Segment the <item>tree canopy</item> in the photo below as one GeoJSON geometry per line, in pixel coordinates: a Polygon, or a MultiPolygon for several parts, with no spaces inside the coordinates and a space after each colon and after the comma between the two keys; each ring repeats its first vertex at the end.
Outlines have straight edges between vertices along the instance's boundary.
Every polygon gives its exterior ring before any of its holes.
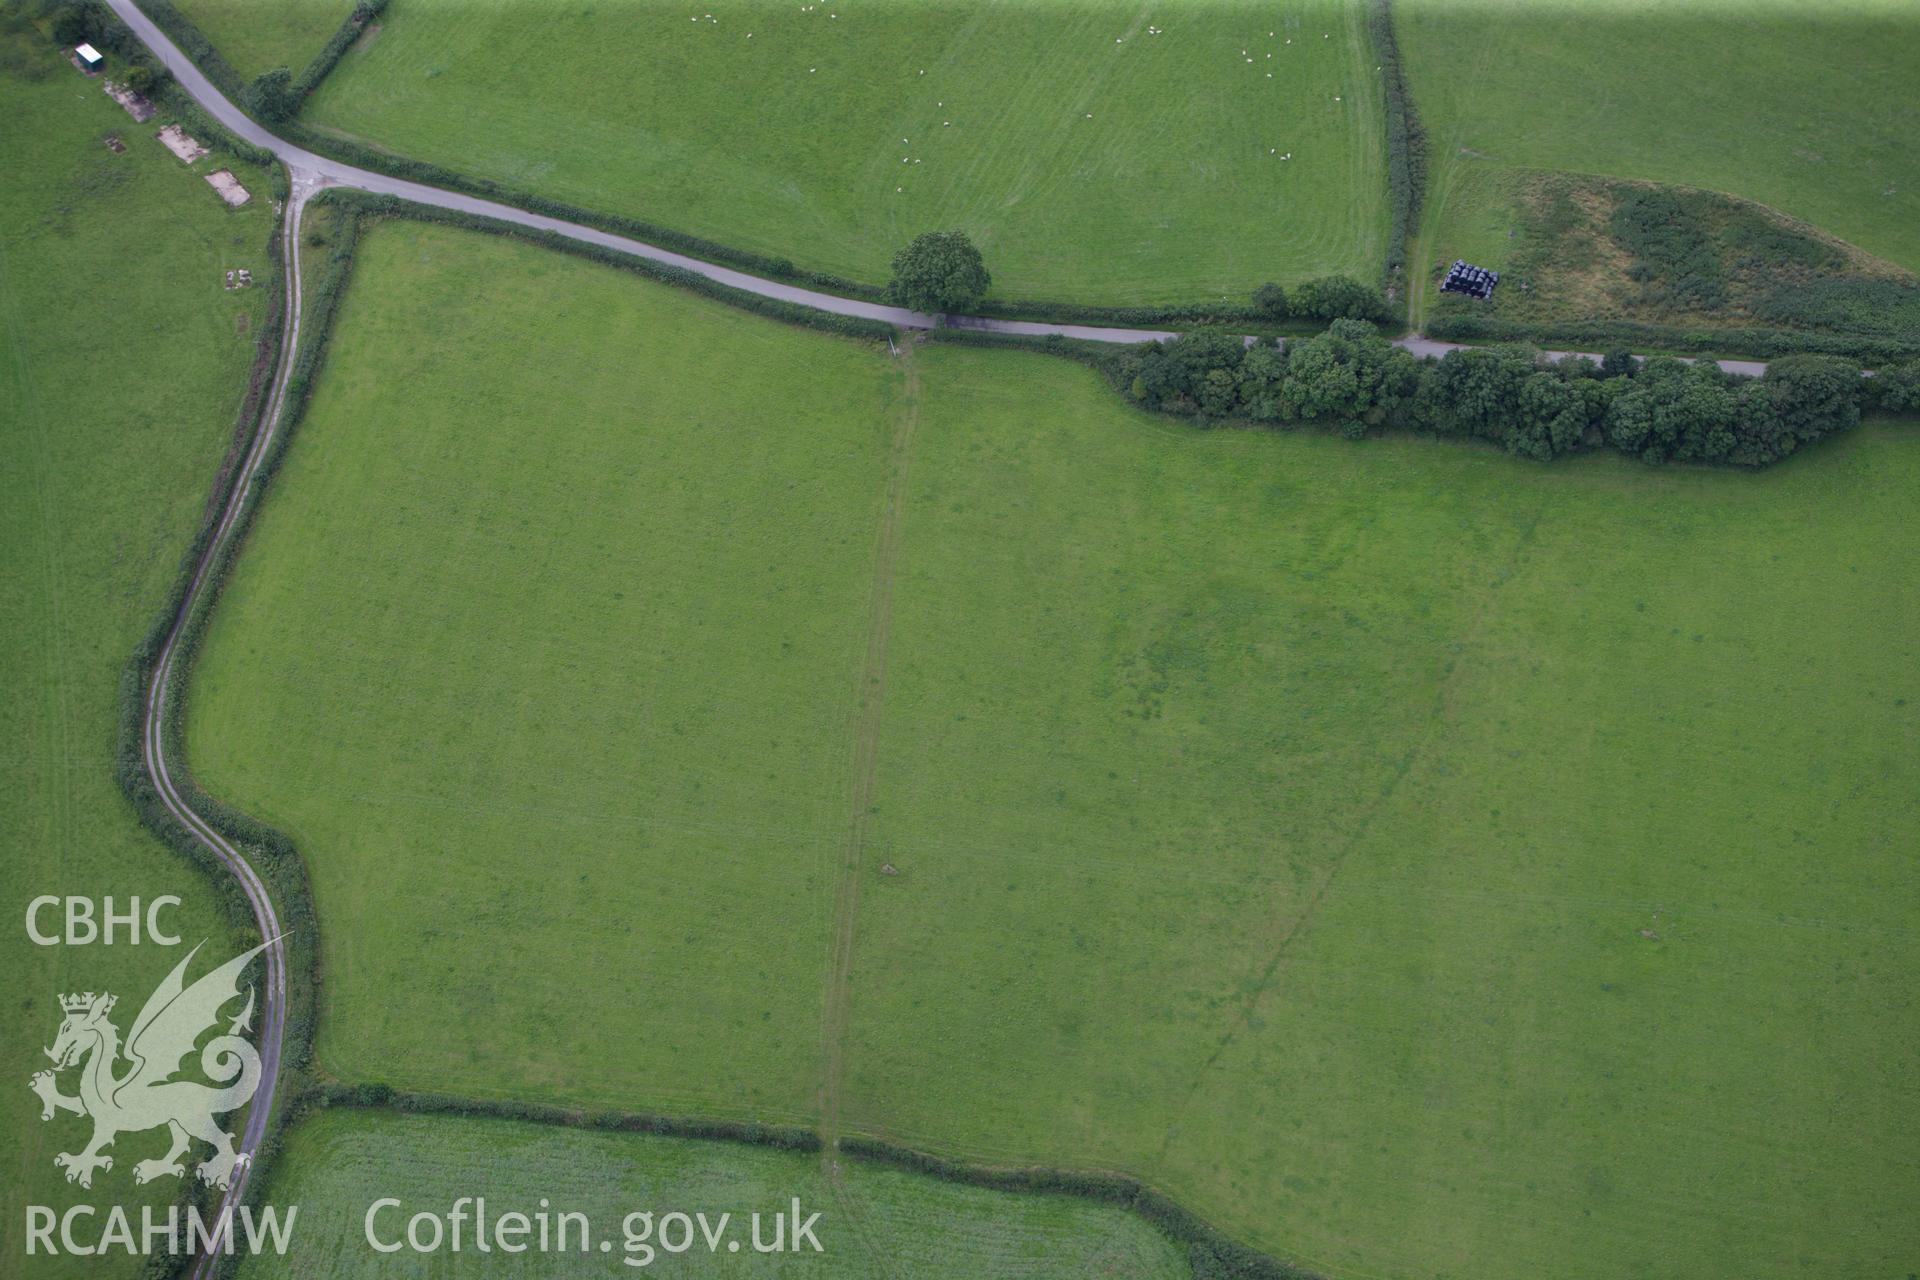
{"type": "Polygon", "coordinates": [[[992,280],[979,251],[962,231],[924,232],[897,253],[892,262],[893,275],[886,292],[890,301],[919,310],[943,314],[968,310],[984,295],[992,280]]]}
{"type": "Polygon", "coordinates": [[[1127,397],[1148,408],[1212,421],[1235,417],[1266,425],[1319,424],[1356,439],[1382,428],[1490,442],[1519,455],[1543,460],[1605,446],[1653,464],[1675,461],[1761,465],[1778,460],[1804,444],[1857,425],[1864,400],[1895,410],[1920,407],[1920,366],[1896,367],[1869,381],[1851,361],[1817,354],[1782,357],[1759,379],[1728,375],[1710,360],[1651,359],[1642,364],[1619,352],[1600,363],[1578,357],[1553,362],[1529,347],[1455,349],[1438,361],[1422,361],[1384,339],[1369,321],[1339,318],[1319,335],[1287,341],[1245,340],[1209,327],[1117,353],[1106,366],[1127,397]]]}

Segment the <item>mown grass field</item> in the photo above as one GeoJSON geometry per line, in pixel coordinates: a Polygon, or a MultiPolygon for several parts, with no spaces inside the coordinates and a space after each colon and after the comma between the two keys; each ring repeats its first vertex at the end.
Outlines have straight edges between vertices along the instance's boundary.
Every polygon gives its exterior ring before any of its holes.
{"type": "Polygon", "coordinates": [[[811,1276],[911,1280],[923,1278],[1168,1280],[1189,1275],[1182,1252],[1146,1222],[1123,1210],[1073,1197],[1000,1193],[848,1161],[839,1188],[829,1185],[817,1156],[729,1144],[577,1130],[502,1120],[337,1111],[322,1113],[294,1129],[273,1185],[274,1202],[302,1205],[296,1247],[283,1258],[264,1257],[241,1268],[248,1280],[261,1277],[451,1276],[517,1274],[599,1277],[628,1269],[624,1219],[633,1212],[706,1214],[710,1226],[729,1213],[728,1235],[741,1247],[711,1255],[696,1233],[692,1252],[646,1255],[637,1244],[631,1255],[645,1270],[704,1276],[811,1276]],[[398,1219],[390,1209],[377,1222],[381,1230],[423,1209],[442,1214],[461,1196],[485,1196],[491,1216],[517,1208],[532,1215],[545,1197],[552,1212],[585,1212],[594,1229],[595,1252],[514,1258],[463,1253],[377,1255],[364,1243],[363,1219],[370,1203],[387,1195],[406,1204],[398,1219]],[[821,1213],[815,1232],[823,1250],[764,1256],[753,1253],[751,1214],[762,1213],[762,1241],[773,1238],[773,1214],[787,1211],[797,1196],[806,1216],[821,1213]],[[611,1257],[596,1251],[600,1238],[613,1241],[611,1257]]]}
{"type": "MultiPolygon", "coordinates": [[[[1452,261],[1486,213],[1487,188],[1471,175],[1484,167],[1554,169],[1715,189],[1766,204],[1910,270],[1920,270],[1920,155],[1910,142],[1920,128],[1920,104],[1911,90],[1913,68],[1920,63],[1920,17],[1898,0],[1810,6],[1772,2],[1627,0],[1554,6],[1510,0],[1406,0],[1394,8],[1412,91],[1430,143],[1430,186],[1420,248],[1429,267],[1452,261]]],[[[1480,250],[1503,266],[1496,245],[1480,250]]]]}
{"type": "Polygon", "coordinates": [[[827,861],[845,825],[845,718],[856,667],[886,435],[901,390],[898,372],[857,345],[821,341],[568,256],[475,234],[404,224],[376,229],[363,244],[321,385],[218,613],[196,681],[190,745],[204,784],[292,834],[310,859],[328,981],[317,1053],[339,1075],[425,1088],[731,1114],[802,1117],[814,1109],[827,861]],[[717,471],[708,464],[716,445],[734,461],[717,471]]]}
{"type": "Polygon", "coordinates": [[[1185,434],[1122,411],[1089,374],[1044,358],[936,349],[924,358],[925,404],[895,596],[875,843],[902,874],[863,881],[846,1122],[937,1149],[1132,1168],[1254,1242],[1341,1275],[1873,1274],[1914,1255],[1912,1121],[1915,931],[1912,625],[1906,507],[1920,478],[1911,432],[1876,428],[1770,474],[1660,472],[1600,458],[1547,467],[1422,441],[1185,434]]]}
{"type": "Polygon", "coordinates": [[[812,1117],[819,1091],[831,927],[854,928],[844,1072],[824,1081],[840,1125],[967,1157],[1128,1170],[1235,1235],[1337,1275],[1880,1275],[1914,1256],[1915,906],[1915,624],[1910,507],[1920,470],[1910,431],[1877,424],[1766,473],[1655,471],[1601,456],[1550,466],[1416,440],[1194,431],[1126,409],[1088,370],[1041,356],[924,346],[910,360],[738,315],[600,267],[465,233],[395,224],[369,233],[319,393],[219,613],[196,683],[190,745],[208,787],[296,834],[314,870],[329,972],[321,1064],[343,1078],[648,1109],[812,1117]],[[828,910],[849,830],[859,831],[852,912],[828,910]],[[881,537],[888,469],[905,457],[895,524],[881,537]]]}
{"type": "MultiPolygon", "coordinates": [[[[115,1170],[99,1176],[91,1193],[66,1184],[53,1155],[80,1149],[91,1130],[70,1114],[42,1124],[39,1100],[25,1087],[61,1022],[60,993],[108,989],[120,994],[122,1029],[179,955],[151,946],[32,946],[23,925],[29,901],[43,894],[153,898],[170,892],[185,900],[166,920],[189,944],[211,937],[214,950],[236,944],[200,875],[143,831],[113,781],[120,671],[162,604],[229,436],[254,349],[248,330],[264,315],[262,295],[222,290],[225,268],[263,270],[270,217],[257,206],[229,214],[213,191],[152,140],[159,121],[138,127],[52,48],[0,19],[0,109],[9,121],[9,178],[0,188],[0,541],[0,727],[8,744],[0,762],[0,902],[8,921],[0,946],[9,997],[0,1016],[0,1124],[10,1136],[0,1228],[0,1271],[34,1276],[134,1274],[131,1259],[25,1258],[25,1204],[168,1203],[178,1188],[167,1181],[135,1189],[130,1165],[165,1148],[165,1135],[126,1135],[115,1170]],[[126,140],[126,154],[109,153],[101,139],[112,132],[126,140]]],[[[40,921],[57,929],[57,910],[40,921]]]]}
{"type": "Polygon", "coordinates": [[[501,0],[413,0],[391,6],[379,35],[344,59],[306,107],[307,122],[396,152],[603,212],[626,215],[872,284],[886,281],[892,252],[922,230],[960,227],[982,245],[1000,297],[1115,303],[1241,300],[1256,283],[1344,272],[1371,279],[1381,264],[1387,218],[1379,84],[1357,2],[1314,0],[1280,11],[1242,0],[1168,6],[1100,0],[944,0],[936,4],[838,5],[736,0],[714,7],[625,0],[562,10],[501,0]]]}
{"type": "Polygon", "coordinates": [[[242,77],[250,79],[276,67],[287,67],[297,78],[354,9],[352,0],[275,0],[270,4],[255,0],[176,0],[176,7],[197,26],[242,77]]]}

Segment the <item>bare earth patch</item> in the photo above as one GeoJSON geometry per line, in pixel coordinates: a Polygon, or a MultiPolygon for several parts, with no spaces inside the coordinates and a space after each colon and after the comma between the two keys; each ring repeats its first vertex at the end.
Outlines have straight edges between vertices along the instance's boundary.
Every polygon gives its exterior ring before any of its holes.
{"type": "Polygon", "coordinates": [[[208,154],[207,149],[186,133],[177,125],[166,125],[157,133],[157,139],[171,152],[184,163],[191,164],[208,154]]]}
{"type": "Polygon", "coordinates": [[[218,192],[223,200],[231,207],[240,207],[249,201],[250,195],[231,172],[223,169],[215,171],[207,175],[205,180],[218,192]]]}
{"type": "Polygon", "coordinates": [[[107,80],[103,85],[103,91],[117,102],[138,123],[143,123],[152,118],[155,113],[155,109],[152,103],[142,95],[107,80]]]}

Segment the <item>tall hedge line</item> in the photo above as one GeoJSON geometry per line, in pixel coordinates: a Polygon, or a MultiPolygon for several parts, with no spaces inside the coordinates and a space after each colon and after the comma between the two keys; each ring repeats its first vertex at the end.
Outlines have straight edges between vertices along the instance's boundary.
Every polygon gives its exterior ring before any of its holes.
{"type": "Polygon", "coordinates": [[[314,1085],[300,1099],[302,1106],[317,1109],[347,1108],[396,1110],[400,1112],[508,1119],[576,1128],[742,1143],[799,1152],[818,1152],[823,1145],[818,1134],[805,1126],[710,1119],[599,1109],[577,1108],[525,1101],[478,1099],[442,1093],[398,1090],[379,1083],[346,1084],[331,1082],[314,1085]]]}
{"type": "MultiPolygon", "coordinates": [[[[245,102],[247,83],[195,24],[177,9],[171,0],[136,0],[142,12],[186,54],[224,95],[237,104],[245,102]]],[[[128,39],[138,44],[138,38],[122,25],[128,39]]]]}
{"type": "Polygon", "coordinates": [[[975,309],[977,314],[996,318],[1098,326],[1129,327],[1219,324],[1273,328],[1274,320],[1246,302],[1220,302],[1181,304],[1143,304],[1122,306],[1040,301],[1019,301],[985,298],[975,309]]]}
{"type": "Polygon", "coordinates": [[[1390,212],[1390,227],[1385,264],[1387,282],[1404,284],[1407,262],[1406,243],[1415,230],[1424,193],[1425,171],[1425,139],[1405,77],[1403,61],[1395,33],[1390,0],[1371,0],[1368,11],[1368,27],[1383,76],[1390,212]]]}
{"type": "MultiPolygon", "coordinates": [[[[209,795],[198,784],[184,750],[192,670],[212,616],[305,402],[305,393],[316,370],[350,264],[351,232],[336,246],[319,285],[306,293],[306,320],[311,336],[295,356],[277,432],[255,474],[254,486],[229,535],[210,561],[202,592],[184,621],[166,694],[173,714],[161,725],[175,786],[185,804],[241,851],[270,890],[284,935],[287,955],[287,998],[281,1058],[281,1124],[268,1129],[254,1167],[270,1166],[282,1142],[282,1127],[310,1069],[321,982],[317,919],[305,863],[288,836],[209,795]]],[[[168,813],[145,772],[140,737],[144,691],[173,620],[182,616],[193,571],[211,543],[212,533],[238,479],[238,465],[223,466],[219,500],[208,504],[209,517],[184,561],[169,600],[169,609],[137,651],[123,681],[123,696],[131,694],[132,706],[124,709],[119,778],[145,823],[165,842],[208,871],[238,915],[251,927],[251,911],[224,865],[168,813]]],[[[149,1260],[150,1277],[185,1275],[193,1259],[163,1254],[149,1260]]],[[[276,232],[275,284],[277,300],[295,249],[276,232]]],[[[263,427],[272,374],[255,401],[247,442],[263,427]]],[[[255,1177],[249,1182],[244,1202],[258,1204],[264,1194],[265,1178],[255,1177]]],[[[190,1192],[209,1210],[218,1197],[198,1184],[190,1192]]],[[[268,326],[277,345],[284,317],[277,312],[268,326]]]]}
{"type": "Polygon", "coordinates": [[[422,161],[411,159],[317,130],[296,120],[279,123],[275,128],[284,139],[315,152],[374,171],[509,204],[538,213],[632,237],[706,261],[866,301],[884,302],[883,289],[832,275],[800,269],[787,259],[737,248],[632,217],[594,211],[422,161]]]}
{"type": "Polygon", "coordinates": [[[360,0],[350,12],[328,42],[294,81],[292,87],[297,102],[303,102],[318,86],[366,29],[386,8],[388,0],[360,0]]]}
{"type": "MultiPolygon", "coordinates": [[[[271,269],[265,283],[272,297],[230,446],[212,486],[198,530],[184,552],[161,611],[123,670],[120,689],[120,721],[115,764],[116,780],[148,831],[206,875],[212,894],[236,929],[251,932],[256,924],[247,899],[227,867],[167,810],[146,771],[143,740],[146,694],[167,637],[178,621],[184,627],[167,693],[173,713],[161,727],[176,787],[187,805],[240,850],[267,885],[286,936],[287,985],[282,1063],[285,1099],[296,1093],[309,1061],[320,983],[316,920],[305,867],[294,845],[281,833],[205,795],[185,762],[182,727],[193,655],[238,541],[239,528],[209,567],[206,588],[188,614],[188,592],[195,571],[212,546],[214,532],[234,490],[242,461],[260,427],[276,372],[284,324],[284,236],[277,226],[270,242],[271,269]]],[[[192,1259],[162,1255],[150,1258],[145,1273],[152,1277],[182,1274],[192,1259]]],[[[182,1198],[210,1213],[218,1198],[212,1190],[190,1179],[182,1198]]],[[[269,1163],[278,1143],[277,1129],[269,1129],[255,1165],[269,1163]]],[[[258,1182],[249,1184],[248,1200],[258,1201],[258,1182]]]]}
{"type": "MultiPolygon", "coordinates": [[[[288,142],[366,169],[510,204],[535,212],[635,238],[709,262],[866,301],[883,302],[882,288],[823,273],[800,270],[788,259],[746,251],[630,217],[600,213],[417,160],[409,159],[351,140],[316,131],[294,118],[273,122],[272,129],[288,142]]],[[[137,0],[143,11],[202,71],[229,100],[244,108],[252,97],[248,85],[195,25],[168,0],[137,0]]],[[[362,0],[295,84],[296,103],[313,90],[384,7],[388,0],[362,0]]],[[[125,41],[135,50],[145,53],[137,37],[114,18],[125,41]]],[[[191,101],[182,90],[176,96],[191,101]]]]}
{"type": "MultiPolygon", "coordinates": [[[[116,781],[143,825],[161,842],[202,873],[215,902],[237,932],[250,934],[257,928],[249,902],[227,866],[171,815],[154,787],[145,767],[143,731],[147,692],[164,642],[178,621],[186,628],[167,695],[177,714],[161,727],[172,759],[183,761],[179,711],[184,708],[190,651],[204,621],[212,592],[203,595],[188,618],[188,592],[194,573],[208,553],[245,456],[260,426],[279,363],[284,326],[285,243],[282,225],[276,224],[267,241],[269,268],[261,284],[269,291],[268,315],[256,339],[256,353],[234,422],[233,438],[212,483],[199,524],[184,551],[160,611],[121,672],[114,770],[116,781]]],[[[287,999],[281,1061],[290,1095],[308,1062],[319,984],[317,933],[304,865],[285,836],[204,796],[183,762],[174,773],[175,784],[188,805],[241,851],[268,886],[286,934],[287,999]]],[[[103,47],[156,73],[167,109],[209,145],[270,167],[275,193],[286,191],[286,176],[271,155],[241,142],[204,115],[184,92],[164,82],[165,74],[133,32],[104,4],[87,6],[103,47]]],[[[196,1180],[184,1181],[178,1203],[196,1205],[209,1220],[221,1194],[196,1180]]],[[[142,1274],[156,1280],[185,1273],[192,1259],[159,1253],[148,1257],[142,1274]]],[[[278,1144],[277,1130],[270,1128],[254,1161],[268,1164],[278,1144]]],[[[249,1183],[248,1201],[258,1201],[258,1183],[249,1183]]]]}
{"type": "Polygon", "coordinates": [[[1591,347],[1629,347],[1644,350],[1716,352],[1765,360],[1792,354],[1820,354],[1845,356],[1871,364],[1899,361],[1920,354],[1920,344],[1891,339],[1751,328],[1693,328],[1637,322],[1600,320],[1568,323],[1524,324],[1476,315],[1437,317],[1426,325],[1427,336],[1465,343],[1555,341],[1591,347]]]}
{"type": "Polygon", "coordinates": [[[1319,1280],[1317,1274],[1295,1264],[1279,1260],[1232,1240],[1163,1194],[1131,1177],[1113,1173],[1079,1172],[1038,1167],[1012,1168],[965,1164],[874,1138],[853,1137],[840,1140],[838,1151],[853,1158],[907,1170],[961,1184],[1010,1191],[1076,1195],[1127,1208],[1141,1215],[1173,1240],[1186,1247],[1196,1280],[1319,1280]]]}
{"type": "Polygon", "coordinates": [[[1029,351],[1064,357],[1106,371],[1120,353],[1128,349],[1128,345],[1069,338],[1061,334],[1045,335],[1013,334],[972,329],[940,328],[916,335],[919,340],[950,345],[1029,351]]]}
{"type": "MultiPolygon", "coordinates": [[[[885,302],[884,286],[797,267],[790,259],[740,248],[633,217],[592,210],[323,132],[294,118],[275,121],[271,126],[283,139],[314,152],[373,171],[513,205],[520,208],[634,238],[712,263],[862,301],[885,302]]],[[[1000,318],[1111,326],[1228,324],[1272,327],[1272,320],[1245,302],[1109,305],[987,298],[978,309],[979,314],[1000,318]]],[[[142,8],[230,100],[244,107],[252,98],[247,85],[198,29],[167,0],[138,0],[142,8]]],[[[304,102],[389,0],[362,0],[323,50],[292,84],[294,103],[304,102]]]]}
{"type": "Polygon", "coordinates": [[[883,340],[895,336],[899,330],[886,322],[833,313],[740,290],[686,269],[587,243],[559,234],[471,214],[347,188],[331,188],[318,197],[366,215],[407,217],[420,221],[456,226],[509,237],[613,266],[696,292],[712,299],[780,321],[848,337],[883,340]]]}

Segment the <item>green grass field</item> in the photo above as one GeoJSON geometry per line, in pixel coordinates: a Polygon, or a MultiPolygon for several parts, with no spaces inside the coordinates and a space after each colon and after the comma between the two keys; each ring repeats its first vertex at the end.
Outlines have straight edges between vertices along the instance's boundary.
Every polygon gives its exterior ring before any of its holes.
{"type": "Polygon", "coordinates": [[[242,77],[250,79],[276,67],[287,67],[297,78],[354,9],[352,0],[274,0],[271,4],[256,0],[176,0],[176,7],[198,27],[242,77]]]}
{"type": "Polygon", "coordinates": [[[1920,103],[1911,91],[1913,68],[1920,63],[1920,18],[1900,0],[1809,6],[1739,0],[1612,0],[1555,6],[1512,0],[1404,0],[1394,8],[1415,102],[1429,138],[1430,185],[1418,260],[1437,267],[1472,249],[1503,267],[1501,245],[1477,245],[1472,231],[1486,219],[1487,187],[1472,178],[1483,167],[1553,169],[1710,188],[1766,204],[1910,270],[1920,270],[1920,154],[1911,143],[1920,126],[1920,103]]]}
{"type": "Polygon", "coordinates": [[[480,1276],[526,1274],[599,1277],[621,1271],[624,1257],[651,1270],[703,1276],[823,1276],[902,1280],[941,1277],[1134,1280],[1188,1275],[1182,1252],[1146,1222],[1123,1210],[1072,1197],[998,1193],[853,1162],[845,1162],[839,1188],[827,1182],[818,1157],[739,1145],[577,1130],[501,1120],[336,1111],[322,1113],[295,1128],[271,1190],[273,1202],[302,1206],[295,1248],[283,1258],[264,1257],[240,1271],[245,1277],[480,1276]],[[592,1224],[596,1251],[514,1259],[465,1252],[380,1257],[363,1242],[366,1207],[383,1195],[404,1201],[399,1218],[390,1209],[375,1222],[383,1241],[415,1211],[443,1213],[461,1196],[485,1196],[492,1215],[518,1208],[531,1215],[545,1197],[552,1213],[583,1212],[592,1224]],[[645,1255],[646,1234],[628,1255],[624,1221],[633,1212],[706,1214],[711,1226],[726,1212],[738,1251],[710,1254],[696,1232],[690,1253],[645,1255]],[[763,1214],[763,1241],[773,1236],[772,1217],[799,1198],[803,1219],[817,1211],[820,1250],[764,1256],[752,1252],[752,1213],[763,1214]],[[600,1238],[613,1241],[612,1260],[596,1250],[600,1238]]]}
{"type": "Polygon", "coordinates": [[[1657,472],[1600,457],[1548,468],[1424,441],[1176,434],[1120,409],[1090,375],[1045,358],[937,350],[925,360],[926,402],[898,581],[875,842],[902,875],[863,881],[846,1122],[938,1149],[1135,1168],[1221,1224],[1335,1275],[1877,1274],[1914,1255],[1915,1169],[1905,1155],[1917,1009],[1904,977],[1915,965],[1912,632],[1905,508],[1920,480],[1914,441],[1879,428],[1769,474],[1657,472]]]}
{"type": "Polygon", "coordinates": [[[199,874],[143,831],[113,781],[120,671],[159,610],[230,434],[254,348],[249,333],[265,312],[260,292],[224,292],[222,271],[243,265],[262,273],[271,215],[259,204],[230,214],[210,188],[152,140],[159,121],[138,127],[50,46],[0,23],[0,109],[9,121],[9,179],[0,189],[0,539],[0,726],[8,743],[0,769],[0,899],[8,924],[0,936],[0,965],[10,993],[0,1023],[0,1126],[15,1136],[5,1161],[0,1270],[14,1276],[134,1274],[131,1260],[25,1258],[24,1205],[169,1202],[178,1188],[164,1180],[136,1190],[126,1169],[165,1148],[165,1136],[128,1134],[117,1149],[123,1159],[88,1192],[66,1185],[52,1157],[83,1145],[90,1130],[72,1115],[42,1124],[39,1102],[25,1087],[60,1024],[60,993],[108,989],[122,997],[122,1029],[178,955],[152,946],[35,947],[22,927],[29,900],[44,894],[184,899],[169,921],[189,944],[211,936],[215,950],[236,944],[199,874]],[[116,156],[101,141],[118,134],[128,150],[116,156]]]}
{"type": "Polygon", "coordinates": [[[327,996],[318,1053],[336,1073],[414,1087],[620,1104],[642,1096],[669,1110],[789,1117],[813,1112],[828,861],[845,825],[845,710],[856,675],[865,598],[887,423],[902,394],[898,372],[857,345],[820,341],[558,253],[408,224],[376,230],[362,248],[321,385],[218,614],[197,682],[189,737],[204,784],[292,834],[309,856],[323,929],[327,996]],[[391,417],[394,387],[410,386],[405,428],[391,417]],[[736,460],[720,474],[706,464],[717,446],[736,460]],[[715,685],[713,660],[738,677],[715,685]]]}
{"type": "Polygon", "coordinates": [[[885,282],[892,252],[922,230],[963,227],[983,246],[998,297],[1120,303],[1242,299],[1255,284],[1345,271],[1368,279],[1380,270],[1386,226],[1381,96],[1358,2],[1311,0],[1280,13],[1247,0],[1168,6],[1100,0],[946,0],[933,4],[846,5],[736,0],[715,8],[626,0],[562,10],[498,0],[409,0],[392,6],[377,37],[344,59],[306,107],[307,122],[413,157],[604,212],[631,216],[862,281],[885,282]]]}
{"type": "Polygon", "coordinates": [[[1877,424],[1765,473],[1657,471],[1603,456],[1545,466],[1431,441],[1192,431],[1129,410],[1087,370],[1047,357],[928,346],[909,359],[753,319],[599,266],[468,233],[396,224],[368,234],[315,402],[219,612],[196,680],[190,744],[204,783],[297,836],[314,870],[328,975],[321,1065],[346,1079],[647,1109],[812,1118],[823,1086],[840,1125],[966,1156],[1129,1170],[1246,1240],[1341,1276],[1877,1275],[1913,1258],[1915,1005],[1915,599],[1906,587],[1920,458],[1903,429],[1877,424]],[[850,996],[832,997],[830,930],[852,926],[850,996]],[[822,1081],[823,1041],[848,1016],[845,1058],[822,1081]],[[852,911],[830,904],[853,830],[852,911]]]}

